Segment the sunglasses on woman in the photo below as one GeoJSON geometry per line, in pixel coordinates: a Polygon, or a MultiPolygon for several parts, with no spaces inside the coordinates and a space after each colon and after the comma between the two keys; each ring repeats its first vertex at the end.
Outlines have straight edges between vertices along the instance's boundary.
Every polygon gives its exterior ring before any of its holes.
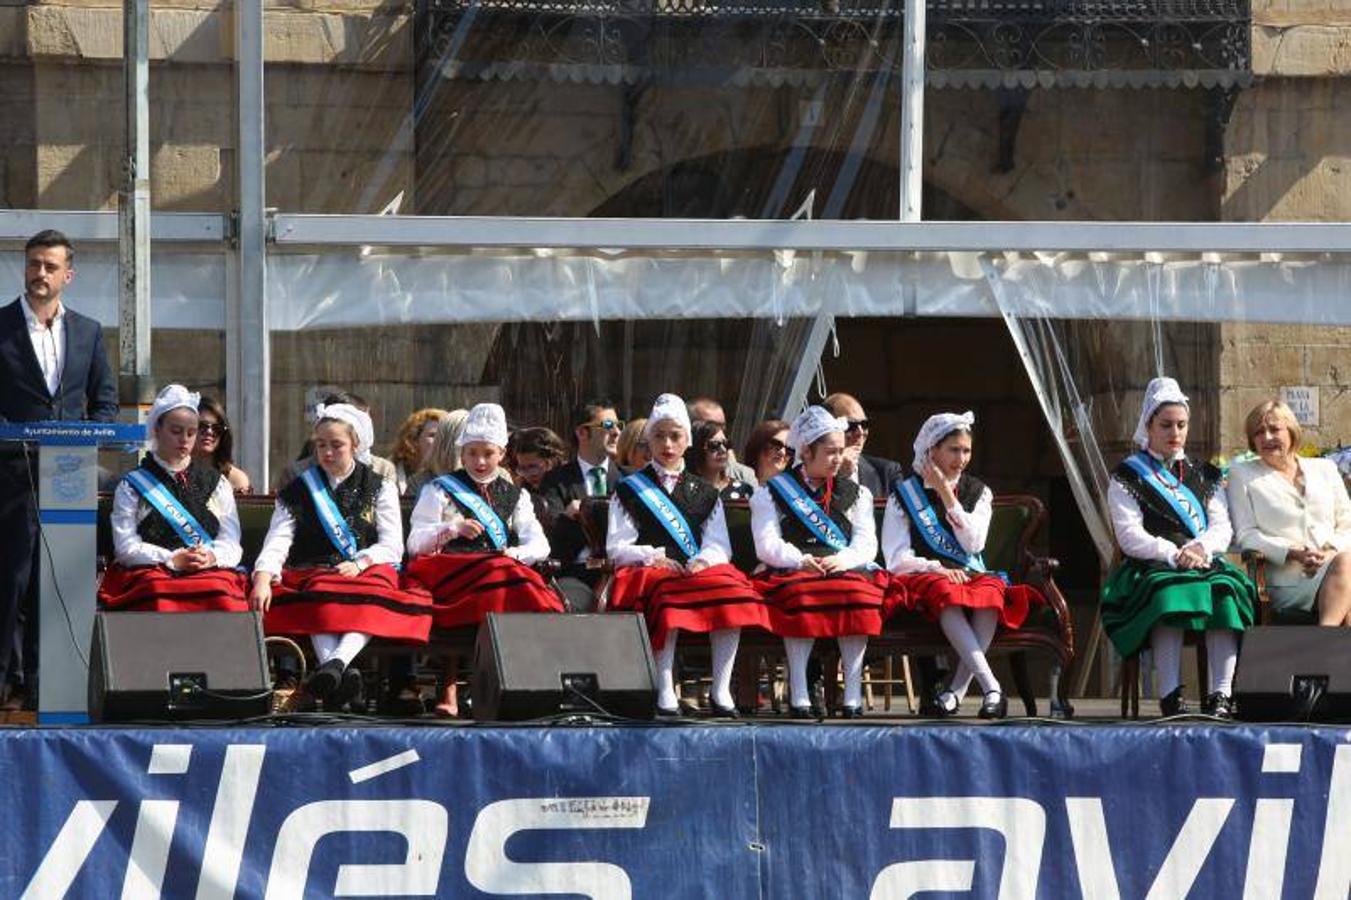
{"type": "Polygon", "coordinates": [[[792,455],[792,451],[785,442],[781,441],[776,438],[772,438],[766,442],[766,449],[772,452],[777,453],[781,452],[792,455]]]}
{"type": "Polygon", "coordinates": [[[223,435],[228,429],[225,425],[218,423],[208,423],[204,422],[199,424],[199,433],[206,434],[223,435]]]}
{"type": "Polygon", "coordinates": [[[723,440],[716,440],[710,441],[705,445],[709,453],[722,453],[727,452],[729,445],[727,441],[723,440]]]}

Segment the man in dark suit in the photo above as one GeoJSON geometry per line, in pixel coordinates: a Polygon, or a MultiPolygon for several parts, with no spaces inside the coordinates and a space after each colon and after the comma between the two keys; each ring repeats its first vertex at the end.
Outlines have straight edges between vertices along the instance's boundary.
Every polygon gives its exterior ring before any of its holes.
{"type": "MultiPolygon", "coordinates": [[[[622,475],[614,460],[618,449],[618,440],[623,426],[611,401],[598,398],[582,403],[574,409],[570,420],[576,455],[572,461],[555,469],[546,476],[541,488],[542,501],[547,512],[545,525],[551,548],[551,556],[564,566],[558,582],[573,610],[593,611],[596,603],[594,592],[599,576],[585,567],[591,553],[581,519],[581,501],[588,497],[608,497],[622,475]]],[[[594,521],[595,530],[603,528],[603,519],[594,521]]]]}
{"type": "Polygon", "coordinates": [[[845,393],[834,393],[823,399],[822,404],[832,415],[846,419],[847,425],[844,459],[840,469],[840,475],[851,478],[867,488],[876,499],[885,499],[893,481],[903,473],[903,467],[896,461],[868,455],[863,453],[869,433],[869,423],[863,408],[857,399],[845,393]]]}
{"type": "MultiPolygon", "coordinates": [[[[0,310],[0,421],[82,420],[114,422],[118,409],[117,385],[106,357],[100,323],[63,307],[62,293],[73,277],[73,248],[61,232],[43,231],[32,237],[25,246],[25,294],[0,310]]],[[[36,504],[37,455],[31,448],[0,444],[0,610],[0,701],[8,708],[36,708],[37,608],[40,545],[36,504]]]]}

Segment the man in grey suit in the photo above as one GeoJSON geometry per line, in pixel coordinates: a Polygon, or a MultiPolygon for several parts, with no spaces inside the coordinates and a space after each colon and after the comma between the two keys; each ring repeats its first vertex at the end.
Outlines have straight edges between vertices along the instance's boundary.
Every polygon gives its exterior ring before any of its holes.
{"type": "Polygon", "coordinates": [[[845,419],[847,423],[845,452],[839,475],[855,480],[870,491],[876,499],[885,499],[894,480],[902,474],[903,466],[895,461],[862,453],[869,435],[869,423],[863,408],[857,399],[851,395],[843,393],[834,393],[823,399],[822,404],[832,415],[845,419]]]}
{"type": "MultiPolygon", "coordinates": [[[[73,247],[62,233],[49,230],[34,235],[25,245],[25,294],[0,310],[0,421],[79,420],[114,422],[118,409],[116,383],[105,353],[100,323],[64,307],[61,295],[73,277],[73,247]]],[[[37,606],[40,536],[36,505],[36,454],[31,448],[10,444],[0,446],[0,601],[0,704],[5,708],[36,708],[37,606]]]]}

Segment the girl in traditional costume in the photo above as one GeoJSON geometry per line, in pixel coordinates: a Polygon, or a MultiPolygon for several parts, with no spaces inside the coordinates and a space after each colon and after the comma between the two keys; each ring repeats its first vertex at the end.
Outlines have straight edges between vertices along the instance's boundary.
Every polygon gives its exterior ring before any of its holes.
{"type": "Polygon", "coordinates": [[[1139,449],[1120,463],[1113,473],[1108,491],[1110,516],[1123,559],[1103,588],[1101,621],[1121,656],[1134,656],[1147,644],[1153,649],[1162,714],[1168,716],[1187,712],[1181,680],[1181,655],[1185,631],[1205,633],[1210,679],[1209,691],[1202,704],[1203,712],[1225,718],[1232,717],[1231,691],[1238,650],[1238,634],[1253,623],[1257,599],[1254,584],[1223,556],[1233,535],[1221,473],[1211,464],[1187,460],[1184,449],[1189,425],[1189,400],[1172,378],[1156,378],[1149,383],[1134,438],[1139,449]]]}
{"type": "Polygon", "coordinates": [[[241,560],[240,525],[232,485],[212,464],[192,458],[197,433],[200,396],[179,385],[169,385],[158,394],[146,422],[150,448],[138,467],[121,479],[114,493],[111,520],[115,558],[99,585],[97,600],[103,609],[171,612],[212,610],[248,612],[248,580],[237,568],[241,560]]]}
{"type": "Polygon", "coordinates": [[[431,598],[426,592],[401,587],[398,567],[403,555],[403,536],[397,484],[377,474],[366,461],[370,449],[360,437],[373,433],[368,415],[350,404],[320,405],[313,434],[314,461],[278,493],[271,524],[255,566],[252,599],[255,608],[265,611],[265,627],[268,633],[309,635],[319,664],[305,685],[309,693],[336,709],[360,698],[362,678],[352,661],[373,637],[425,644],[431,624],[431,598]]]}
{"type": "Polygon", "coordinates": [[[845,681],[842,714],[846,719],[862,715],[862,667],[868,636],[880,634],[887,578],[875,561],[878,549],[872,494],[856,482],[836,477],[843,458],[846,421],[815,405],[798,416],[788,434],[799,464],[771,478],[751,498],[752,525],[757,555],[767,569],[753,581],[768,605],[772,632],[784,637],[790,685],[790,709],[795,718],[811,717],[806,668],[815,638],[837,638],[845,681]]]}
{"type": "Polygon", "coordinates": [[[703,479],[686,471],[683,455],[690,441],[690,422],[684,400],[672,394],[659,395],[644,430],[652,455],[651,463],[620,481],[610,505],[606,553],[616,568],[609,608],[641,611],[645,615],[658,669],[658,711],[667,716],[678,712],[673,675],[675,650],[680,631],[709,633],[712,651],[711,705],[717,715],[736,716],[729,684],[742,627],[768,627],[765,605],[747,577],[730,564],[731,548],[722,502],[716,488],[703,479]]]}
{"type": "Polygon", "coordinates": [[[993,494],[989,488],[966,471],[971,458],[973,413],[933,415],[923,424],[913,444],[912,472],[892,483],[884,518],[882,542],[888,570],[893,574],[892,605],[910,608],[937,622],[960,660],[949,681],[924,708],[927,713],[941,717],[955,715],[974,677],[984,694],[979,714],[983,718],[1003,718],[1007,713],[1007,700],[985,654],[999,626],[1015,629],[1022,625],[1031,603],[1041,601],[1039,593],[1026,586],[1011,586],[1000,574],[989,572],[982,557],[992,517],[993,494]]]}
{"type": "MultiPolygon", "coordinates": [[[[473,407],[457,440],[463,468],[438,475],[421,490],[410,520],[408,578],[431,593],[434,601],[433,622],[439,628],[465,627],[480,624],[489,612],[563,612],[563,603],[531,565],[549,557],[550,545],[537,519],[529,492],[499,475],[508,439],[506,415],[500,405],[488,403],[473,407]]],[[[437,713],[449,716],[459,712],[453,687],[456,660],[452,660],[437,713]]]]}

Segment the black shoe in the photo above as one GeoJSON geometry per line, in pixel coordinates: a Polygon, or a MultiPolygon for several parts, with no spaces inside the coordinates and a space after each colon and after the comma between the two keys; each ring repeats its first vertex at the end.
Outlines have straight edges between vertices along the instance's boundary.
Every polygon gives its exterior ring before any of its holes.
{"type": "Polygon", "coordinates": [[[978,716],[983,719],[1004,719],[1007,715],[1008,702],[1006,697],[1000,689],[986,692],[981,706],[978,712],[978,716]]]}
{"type": "Polygon", "coordinates": [[[342,660],[334,658],[323,664],[310,675],[306,683],[307,690],[314,697],[328,704],[332,696],[341,686],[343,673],[346,667],[342,660]]]}
{"type": "Polygon", "coordinates": [[[1232,698],[1226,694],[1217,691],[1210,694],[1202,702],[1201,709],[1204,714],[1226,720],[1232,719],[1234,715],[1233,702],[1232,698]]]}
{"type": "Polygon", "coordinates": [[[840,714],[842,718],[847,719],[863,718],[863,710],[861,706],[845,705],[841,707],[840,714]]]}
{"type": "Polygon", "coordinates": [[[960,703],[955,694],[947,690],[939,690],[925,702],[921,704],[920,715],[929,718],[944,718],[955,716],[960,708],[960,703]]]}
{"type": "Polygon", "coordinates": [[[680,718],[682,713],[679,707],[675,708],[669,708],[658,706],[656,709],[656,716],[659,718],[680,718]]]}
{"type": "Polygon", "coordinates": [[[817,717],[810,706],[790,706],[790,718],[797,720],[807,720],[816,719],[817,717]]]}
{"type": "Polygon", "coordinates": [[[348,666],[342,674],[339,686],[330,699],[331,704],[334,709],[341,709],[348,706],[353,713],[360,711],[364,685],[361,671],[353,666],[348,666]]]}
{"type": "Polygon", "coordinates": [[[1169,717],[1190,714],[1190,709],[1183,694],[1184,687],[1180,684],[1175,690],[1160,699],[1161,717],[1169,717]]]}
{"type": "Polygon", "coordinates": [[[714,718],[735,719],[740,719],[740,714],[735,706],[723,706],[717,703],[710,698],[709,704],[710,708],[710,717],[714,718]]]}

